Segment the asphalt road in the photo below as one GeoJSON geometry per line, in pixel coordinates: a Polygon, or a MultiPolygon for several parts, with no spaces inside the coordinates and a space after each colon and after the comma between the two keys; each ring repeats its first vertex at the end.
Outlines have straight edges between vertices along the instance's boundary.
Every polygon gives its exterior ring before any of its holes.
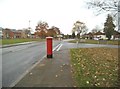
{"type": "MultiPolygon", "coordinates": [[[[3,48],[2,53],[2,60],[3,58],[2,63],[2,86],[5,87],[12,86],[15,81],[20,79],[21,75],[23,75],[26,71],[27,73],[28,69],[38,61],[44,58],[41,58],[46,55],[46,43],[44,42],[38,42],[40,43],[36,43],[25,45],[14,46],[14,47],[3,48]]],[[[70,43],[66,42],[69,40],[66,40],[62,41],[54,41],[53,45],[54,47],[58,45],[59,44],[60,44],[57,50],[54,51],[56,51],[63,50],[71,48],[82,48],[99,47],[107,47],[118,48],[118,46],[112,45],[107,45],[93,44],[75,43],[70,43]]]]}
{"type": "Polygon", "coordinates": [[[69,42],[66,42],[70,40],[65,40],[61,42],[62,45],[61,50],[63,50],[73,48],[90,48],[97,47],[101,47],[114,48],[120,48],[120,46],[116,45],[112,45],[102,44],[93,44],[79,43],[67,43],[69,42]]]}
{"type": "MultiPolygon", "coordinates": [[[[13,85],[16,80],[20,80],[19,79],[24,73],[28,71],[28,69],[38,61],[42,59],[42,57],[46,55],[46,42],[39,42],[34,43],[26,45],[22,45],[10,47],[4,48],[2,50],[2,86],[4,87],[8,87],[13,85]]],[[[54,41],[53,46],[54,47],[60,43],[60,41],[54,41]]]]}

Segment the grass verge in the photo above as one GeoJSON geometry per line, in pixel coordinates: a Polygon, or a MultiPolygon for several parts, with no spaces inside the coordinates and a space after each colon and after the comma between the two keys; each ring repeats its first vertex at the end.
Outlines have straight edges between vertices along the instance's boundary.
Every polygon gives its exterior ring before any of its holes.
{"type": "Polygon", "coordinates": [[[71,60],[72,66],[73,76],[76,82],[77,87],[116,87],[118,82],[118,53],[118,49],[114,48],[82,48],[78,49],[72,49],[70,50],[71,56],[71,60]]]}
{"type": "MultiPolygon", "coordinates": [[[[116,45],[120,45],[120,41],[116,40],[104,41],[106,40],[94,40],[84,39],[86,40],[79,41],[79,43],[83,43],[96,44],[105,44],[116,45]]],[[[79,40],[71,40],[73,41],[68,41],[71,43],[75,43],[79,40]]]]}
{"type": "Polygon", "coordinates": [[[25,39],[2,39],[2,45],[12,44],[25,42],[36,41],[44,41],[44,39],[36,39],[32,38],[29,38],[25,39]]]}

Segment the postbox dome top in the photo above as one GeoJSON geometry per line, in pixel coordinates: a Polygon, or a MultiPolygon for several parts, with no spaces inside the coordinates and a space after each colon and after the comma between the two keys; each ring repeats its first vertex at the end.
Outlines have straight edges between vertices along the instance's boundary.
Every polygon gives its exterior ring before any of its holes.
{"type": "Polygon", "coordinates": [[[54,37],[46,37],[46,39],[51,38],[52,39],[54,37]]]}

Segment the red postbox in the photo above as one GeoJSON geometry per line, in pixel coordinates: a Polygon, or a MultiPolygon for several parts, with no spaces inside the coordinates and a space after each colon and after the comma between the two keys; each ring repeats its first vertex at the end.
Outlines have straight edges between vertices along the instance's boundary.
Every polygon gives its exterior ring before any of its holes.
{"type": "Polygon", "coordinates": [[[47,45],[47,58],[52,58],[53,57],[52,54],[52,43],[53,37],[46,37],[47,45]]]}

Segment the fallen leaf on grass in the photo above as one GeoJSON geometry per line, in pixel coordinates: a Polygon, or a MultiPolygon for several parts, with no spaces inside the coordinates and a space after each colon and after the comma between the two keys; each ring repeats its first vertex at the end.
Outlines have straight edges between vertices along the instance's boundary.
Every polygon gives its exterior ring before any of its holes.
{"type": "Polygon", "coordinates": [[[64,70],[59,70],[62,72],[64,70]]]}
{"type": "Polygon", "coordinates": [[[72,87],[76,87],[78,86],[74,86],[72,87]]]}
{"type": "MultiPolygon", "coordinates": [[[[106,87],[111,86],[116,78],[113,78],[117,76],[117,73],[115,76],[116,71],[118,71],[118,67],[117,69],[118,63],[117,65],[118,61],[118,57],[117,59],[118,56],[117,49],[109,48],[87,48],[85,49],[81,49],[81,50],[80,52],[77,48],[77,50],[73,50],[74,54],[73,60],[72,58],[73,62],[73,68],[75,68],[75,71],[72,73],[78,77],[80,74],[81,76],[79,77],[83,78],[87,78],[85,77],[88,76],[92,76],[93,80],[97,82],[95,84],[94,82],[94,86],[101,86],[106,87]],[[87,68],[87,72],[86,70],[87,68]],[[82,75],[83,73],[84,75],[82,75]],[[85,74],[86,76],[84,76],[85,74]]],[[[88,82],[90,81],[86,82],[87,84],[92,83],[89,85],[92,85],[93,83],[92,82],[94,81],[88,82]]]]}
{"type": "Polygon", "coordinates": [[[58,76],[59,75],[55,75],[56,79],[58,76]]]}
{"type": "Polygon", "coordinates": [[[29,74],[32,75],[32,73],[29,74]]]}
{"type": "Polygon", "coordinates": [[[103,78],[103,81],[105,81],[105,78],[103,78]]]}
{"type": "Polygon", "coordinates": [[[86,81],[87,84],[89,84],[89,81],[86,81]]]}
{"type": "Polygon", "coordinates": [[[74,65],[75,66],[76,66],[75,62],[74,65]]]}

